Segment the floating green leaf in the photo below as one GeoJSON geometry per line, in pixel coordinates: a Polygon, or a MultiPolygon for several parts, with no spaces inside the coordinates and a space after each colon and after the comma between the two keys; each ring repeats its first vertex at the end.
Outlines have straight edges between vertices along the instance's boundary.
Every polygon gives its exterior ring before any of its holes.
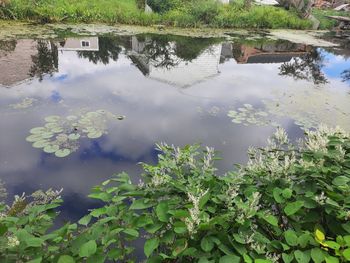
{"type": "Polygon", "coordinates": [[[68,156],[71,152],[69,149],[60,149],[62,150],[58,150],[55,152],[55,156],[58,157],[62,157],[60,158],[68,156]]]}

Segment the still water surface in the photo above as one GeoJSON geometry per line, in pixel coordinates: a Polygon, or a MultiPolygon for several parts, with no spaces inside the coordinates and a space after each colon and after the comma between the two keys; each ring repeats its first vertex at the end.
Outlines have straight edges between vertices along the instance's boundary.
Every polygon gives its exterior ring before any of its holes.
{"type": "Polygon", "coordinates": [[[303,136],[303,129],[315,127],[321,123],[341,126],[350,132],[350,51],[340,48],[322,48],[282,41],[264,39],[227,41],[222,39],[211,39],[153,35],[121,36],[106,35],[97,37],[79,37],[49,40],[19,39],[0,41],[0,179],[4,181],[10,195],[33,192],[38,189],[63,188],[63,219],[76,219],[96,204],[85,197],[93,185],[98,184],[116,172],[127,171],[137,183],[141,169],[139,162],[156,163],[155,143],[164,142],[181,146],[196,143],[214,147],[224,159],[218,162],[219,174],[232,168],[234,163],[243,163],[247,160],[246,153],[249,146],[262,146],[278,125],[284,127],[293,139],[303,136]],[[57,147],[69,150],[58,154],[46,153],[42,148],[49,145],[46,151],[55,151],[57,147]],[[46,126],[52,128],[38,128],[39,132],[46,134],[37,137],[32,128],[46,126]],[[45,137],[35,148],[33,144],[41,136],[45,137]]]}

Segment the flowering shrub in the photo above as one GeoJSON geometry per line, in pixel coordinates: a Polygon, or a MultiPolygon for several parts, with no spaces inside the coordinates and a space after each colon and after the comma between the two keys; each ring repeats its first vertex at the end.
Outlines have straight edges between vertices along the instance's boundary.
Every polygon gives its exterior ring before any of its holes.
{"type": "Polygon", "coordinates": [[[245,166],[240,166],[223,176],[218,176],[214,167],[215,153],[212,148],[207,148],[202,152],[198,146],[187,146],[182,149],[164,144],[157,145],[160,152],[158,165],[143,165],[144,170],[143,179],[138,185],[133,184],[125,173],[114,176],[93,189],[89,197],[105,201],[105,206],[93,210],[76,224],[68,224],[58,230],[49,231],[56,213],[52,211],[60,204],[59,192],[40,193],[41,199],[34,195],[35,200],[30,202],[23,197],[18,197],[10,208],[3,205],[0,223],[0,262],[69,262],[103,262],[108,261],[133,262],[134,239],[143,239],[144,243],[144,252],[147,262],[231,262],[299,262],[344,262],[350,260],[350,135],[339,129],[320,128],[315,131],[308,131],[304,139],[296,146],[291,144],[284,130],[278,129],[263,149],[249,149],[249,163],[245,166]]]}

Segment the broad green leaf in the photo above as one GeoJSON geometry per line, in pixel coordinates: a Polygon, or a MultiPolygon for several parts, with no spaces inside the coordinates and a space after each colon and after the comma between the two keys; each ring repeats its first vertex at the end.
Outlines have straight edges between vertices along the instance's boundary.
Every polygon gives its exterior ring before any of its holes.
{"type": "Polygon", "coordinates": [[[276,202],[279,203],[283,203],[284,201],[284,199],[281,195],[282,193],[282,189],[281,189],[277,187],[273,189],[273,196],[276,202]]]}
{"type": "Polygon", "coordinates": [[[151,203],[145,203],[147,202],[143,199],[138,199],[134,201],[130,207],[131,210],[137,210],[146,209],[153,206],[153,204],[151,203]]]}
{"type": "Polygon", "coordinates": [[[219,263],[240,263],[240,257],[233,255],[226,255],[224,256],[223,256],[220,258],[219,263]]]}
{"type": "Polygon", "coordinates": [[[296,250],[295,252],[294,250],[294,255],[297,262],[300,263],[307,263],[309,262],[311,258],[309,253],[305,251],[296,250]]]}
{"type": "Polygon", "coordinates": [[[274,263],[270,260],[266,259],[255,259],[255,261],[253,262],[258,263],[274,263]]]}
{"type": "Polygon", "coordinates": [[[75,262],[74,258],[68,255],[63,255],[61,256],[60,256],[57,263],[75,263],[75,262]]]}
{"type": "Polygon", "coordinates": [[[325,259],[326,263],[339,263],[339,262],[338,258],[332,256],[329,256],[325,257],[325,259]]]}
{"type": "Polygon", "coordinates": [[[340,247],[341,246],[337,243],[333,241],[324,241],[322,244],[327,247],[329,247],[335,250],[338,250],[340,247]]]}
{"type": "Polygon", "coordinates": [[[165,201],[163,201],[159,203],[156,208],[156,214],[158,218],[161,222],[168,222],[169,218],[168,211],[169,210],[168,203],[165,201]]]}
{"type": "Polygon", "coordinates": [[[346,260],[350,261],[350,248],[348,248],[343,251],[343,255],[346,260]]]}
{"type": "Polygon", "coordinates": [[[324,253],[320,248],[315,248],[311,249],[311,256],[312,260],[316,263],[320,263],[324,261],[325,258],[324,253]]]}
{"type": "Polygon", "coordinates": [[[274,226],[278,226],[278,221],[277,217],[276,217],[272,215],[266,215],[262,217],[264,218],[263,219],[269,223],[270,224],[274,226]]]}
{"type": "Polygon", "coordinates": [[[296,202],[288,203],[287,205],[284,209],[284,211],[288,217],[289,216],[292,215],[299,211],[303,206],[304,202],[302,201],[294,201],[296,202]]]}
{"type": "Polygon", "coordinates": [[[287,199],[291,198],[293,191],[292,189],[287,188],[282,191],[282,196],[287,199]]]}
{"type": "Polygon", "coordinates": [[[91,215],[87,215],[83,217],[77,222],[80,224],[86,226],[88,225],[92,217],[91,215]]]}
{"type": "Polygon", "coordinates": [[[82,257],[89,257],[94,254],[95,254],[97,249],[97,245],[95,241],[96,240],[90,240],[82,245],[79,250],[79,256],[82,257]]]}
{"type": "Polygon", "coordinates": [[[292,262],[294,258],[294,254],[292,253],[290,254],[282,253],[282,258],[284,263],[288,263],[292,262]]]}
{"type": "Polygon", "coordinates": [[[28,263],[41,263],[42,261],[42,257],[39,257],[32,260],[26,262],[28,263]]]}
{"type": "Polygon", "coordinates": [[[154,252],[153,251],[157,249],[159,245],[159,239],[157,238],[153,238],[148,240],[147,240],[144,245],[144,252],[147,258],[151,256],[150,255],[154,252]]]}
{"type": "Polygon", "coordinates": [[[29,237],[28,239],[27,237],[25,241],[28,247],[41,247],[41,246],[43,243],[45,241],[40,238],[33,237],[29,237]]]}
{"type": "Polygon", "coordinates": [[[347,185],[348,182],[350,182],[350,178],[349,178],[345,176],[339,176],[335,178],[334,178],[332,182],[333,185],[340,186],[347,185]]]}
{"type": "Polygon", "coordinates": [[[214,247],[214,243],[210,237],[206,236],[203,239],[202,237],[201,244],[201,248],[206,252],[210,252],[214,247]]]}
{"type": "Polygon", "coordinates": [[[200,199],[199,204],[199,208],[202,209],[206,203],[207,203],[210,198],[210,191],[206,192],[200,199]]]}
{"type": "Polygon", "coordinates": [[[139,237],[139,232],[137,230],[133,229],[127,229],[123,230],[123,232],[133,237],[139,237]]]}
{"type": "Polygon", "coordinates": [[[297,246],[298,244],[298,238],[295,232],[296,231],[290,230],[288,230],[284,233],[287,244],[291,246],[297,246]]]}

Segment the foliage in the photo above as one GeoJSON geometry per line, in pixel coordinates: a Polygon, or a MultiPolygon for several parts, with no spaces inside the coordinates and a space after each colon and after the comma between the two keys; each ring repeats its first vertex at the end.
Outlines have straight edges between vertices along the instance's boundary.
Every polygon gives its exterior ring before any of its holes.
{"type": "Polygon", "coordinates": [[[40,193],[33,196],[34,201],[29,202],[23,197],[17,197],[11,207],[2,206],[2,215],[0,221],[0,248],[1,262],[81,262],[103,262],[108,260],[133,262],[133,241],[141,237],[144,241],[144,253],[149,262],[287,262],[344,262],[350,259],[350,139],[348,134],[338,128],[331,129],[321,126],[317,131],[307,131],[306,136],[297,146],[291,144],[284,130],[280,129],[270,138],[265,148],[249,150],[249,160],[247,166],[240,166],[223,176],[218,176],[214,167],[215,153],[211,147],[201,152],[198,146],[187,146],[182,149],[164,144],[158,145],[159,161],[157,165],[143,164],[143,180],[136,186],[125,173],[117,175],[93,188],[89,197],[103,201],[106,205],[93,210],[76,224],[68,224],[54,231],[48,231],[55,215],[54,210],[60,203],[59,192],[40,193]]]}
{"type": "Polygon", "coordinates": [[[147,0],[147,4],[151,7],[154,12],[160,13],[164,13],[179,6],[180,5],[182,1],[180,0],[147,0]]]}
{"type": "Polygon", "coordinates": [[[118,23],[147,26],[148,25],[161,24],[169,26],[190,27],[208,26],[212,27],[271,28],[288,28],[301,29],[310,28],[311,23],[304,19],[300,19],[294,11],[287,11],[282,8],[267,6],[252,6],[249,10],[239,3],[235,3],[228,5],[222,5],[210,0],[193,0],[189,1],[179,0],[149,0],[148,4],[152,6],[157,13],[145,13],[143,8],[139,9],[136,0],[124,0],[114,1],[110,0],[92,1],[87,0],[75,1],[58,0],[54,1],[48,0],[33,1],[21,0],[12,0],[12,2],[4,8],[0,7],[0,16],[9,19],[16,19],[38,21],[42,23],[55,22],[97,22],[118,23]]]}
{"type": "Polygon", "coordinates": [[[324,84],[329,82],[322,71],[323,66],[324,68],[324,57],[321,53],[317,48],[312,48],[310,51],[301,56],[297,58],[293,58],[290,62],[283,63],[280,67],[280,71],[279,75],[284,76],[290,76],[297,80],[306,80],[314,83],[315,84],[324,84]]]}

